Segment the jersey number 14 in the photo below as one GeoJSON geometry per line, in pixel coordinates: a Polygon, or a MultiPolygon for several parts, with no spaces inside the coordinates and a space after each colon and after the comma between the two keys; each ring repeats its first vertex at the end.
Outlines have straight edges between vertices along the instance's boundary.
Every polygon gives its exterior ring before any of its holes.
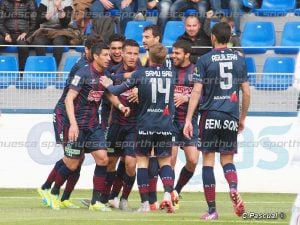
{"type": "Polygon", "coordinates": [[[152,90],[152,103],[156,103],[157,101],[157,93],[164,93],[165,95],[165,104],[168,104],[169,102],[170,93],[171,83],[171,79],[169,78],[152,78],[150,79],[152,90]],[[165,81],[165,86],[164,83],[164,79],[165,81]]]}

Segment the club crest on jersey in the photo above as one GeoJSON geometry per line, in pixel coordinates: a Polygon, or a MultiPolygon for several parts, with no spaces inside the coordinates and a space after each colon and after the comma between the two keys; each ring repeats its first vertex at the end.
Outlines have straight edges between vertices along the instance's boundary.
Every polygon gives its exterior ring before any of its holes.
{"type": "Polygon", "coordinates": [[[105,91],[97,91],[91,90],[89,93],[88,97],[88,101],[92,101],[99,102],[104,92],[105,91]]]}

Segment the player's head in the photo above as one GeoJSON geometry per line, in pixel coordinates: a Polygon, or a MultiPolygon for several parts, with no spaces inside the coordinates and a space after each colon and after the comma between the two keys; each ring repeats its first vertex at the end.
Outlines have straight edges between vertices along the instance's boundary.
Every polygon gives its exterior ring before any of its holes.
{"type": "Polygon", "coordinates": [[[124,41],[123,45],[123,49],[122,56],[125,69],[135,69],[137,62],[139,58],[139,45],[135,40],[131,39],[128,39],[124,41]]]}
{"type": "Polygon", "coordinates": [[[109,56],[110,51],[108,50],[110,50],[108,45],[104,43],[96,43],[98,44],[94,44],[91,49],[91,53],[93,58],[93,64],[96,69],[101,72],[102,72],[109,66],[110,58],[110,54],[109,56]]]}
{"type": "Polygon", "coordinates": [[[92,61],[91,49],[94,44],[103,42],[103,38],[99,35],[97,34],[93,34],[88,36],[84,43],[85,48],[84,49],[85,56],[86,56],[88,60],[92,61]]]}
{"type": "Polygon", "coordinates": [[[229,24],[224,22],[221,22],[214,25],[211,31],[211,37],[212,45],[214,46],[217,44],[226,44],[229,42],[231,35],[231,28],[229,24]]]}
{"type": "Polygon", "coordinates": [[[143,38],[142,39],[144,48],[148,50],[154,45],[160,42],[161,38],[161,34],[160,29],[157,25],[149,25],[145,27],[144,26],[143,35],[142,33],[143,38]]]}
{"type": "Polygon", "coordinates": [[[116,63],[118,63],[122,61],[122,47],[125,40],[125,37],[122,35],[118,34],[114,34],[109,38],[109,42],[110,52],[111,60],[116,63]]]}
{"type": "Polygon", "coordinates": [[[149,56],[150,64],[162,65],[165,61],[165,59],[168,53],[168,49],[160,43],[158,43],[154,45],[149,49],[149,56]]]}
{"type": "Polygon", "coordinates": [[[184,40],[179,40],[175,42],[172,47],[172,52],[171,56],[173,60],[173,64],[177,67],[184,67],[190,64],[190,61],[191,45],[190,43],[184,40]]]}
{"type": "Polygon", "coordinates": [[[199,19],[199,17],[192,15],[191,16],[187,16],[185,19],[185,30],[188,36],[192,38],[195,38],[199,32],[201,27],[201,23],[199,19]]]}

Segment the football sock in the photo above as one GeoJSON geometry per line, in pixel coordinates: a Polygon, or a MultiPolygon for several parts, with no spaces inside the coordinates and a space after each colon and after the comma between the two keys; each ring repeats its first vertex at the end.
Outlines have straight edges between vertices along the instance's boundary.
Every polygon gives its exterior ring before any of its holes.
{"type": "Polygon", "coordinates": [[[204,191],[205,198],[207,202],[208,206],[208,211],[210,214],[216,211],[215,192],[215,180],[213,168],[214,167],[204,166],[202,168],[202,175],[204,191]]]}
{"type": "Polygon", "coordinates": [[[106,176],[105,181],[104,189],[101,195],[101,202],[103,203],[107,203],[109,198],[109,193],[110,195],[111,188],[116,176],[116,171],[111,171],[113,172],[107,172],[106,176]]]}
{"type": "Polygon", "coordinates": [[[63,201],[69,199],[71,194],[75,187],[75,186],[79,179],[80,175],[81,166],[73,172],[68,178],[67,180],[65,189],[62,196],[61,201],[63,201]]]}
{"type": "Polygon", "coordinates": [[[51,190],[51,194],[55,195],[59,195],[60,189],[60,188],[64,183],[67,179],[67,178],[74,172],[67,168],[68,167],[64,164],[66,163],[63,163],[58,170],[56,175],[55,177],[55,181],[54,186],[51,190]]]}
{"type": "Polygon", "coordinates": [[[156,157],[153,157],[149,159],[149,172],[148,170],[149,178],[149,203],[152,204],[156,202],[157,200],[157,185],[159,169],[158,161],[156,157]]]}
{"type": "Polygon", "coordinates": [[[172,193],[174,184],[173,175],[173,171],[171,166],[170,165],[166,165],[160,168],[160,175],[163,185],[165,193],[166,192],[172,193]]]}
{"type": "Polygon", "coordinates": [[[179,178],[176,185],[175,189],[177,192],[179,194],[184,186],[185,186],[192,177],[194,173],[195,172],[192,172],[186,169],[185,165],[181,170],[179,178]]]}
{"type": "Polygon", "coordinates": [[[225,165],[224,164],[223,169],[224,175],[229,185],[230,190],[231,189],[233,189],[237,190],[237,182],[238,182],[236,169],[234,164],[230,163],[229,163],[225,165]]]}
{"type": "Polygon", "coordinates": [[[141,202],[149,201],[149,188],[148,169],[146,168],[138,168],[137,171],[137,182],[140,195],[141,199],[141,202]]]}
{"type": "Polygon", "coordinates": [[[102,166],[96,165],[95,167],[93,181],[93,191],[91,204],[95,204],[96,201],[100,201],[100,196],[104,189],[104,185],[106,176],[106,170],[107,166],[102,166]]]}
{"type": "Polygon", "coordinates": [[[131,191],[135,181],[135,177],[137,176],[133,175],[135,176],[130,176],[126,173],[125,172],[123,179],[123,190],[121,198],[126,199],[128,199],[128,197],[131,191]]]}
{"type": "Polygon", "coordinates": [[[119,161],[118,167],[117,170],[115,179],[113,183],[112,189],[110,194],[109,199],[113,199],[118,196],[122,188],[123,184],[123,178],[125,171],[125,163],[123,161],[119,161]]]}
{"type": "Polygon", "coordinates": [[[59,168],[64,164],[63,159],[59,159],[61,160],[57,161],[54,167],[48,176],[47,180],[46,181],[42,186],[41,188],[44,190],[46,189],[50,189],[52,184],[55,180],[56,175],[59,168]]]}

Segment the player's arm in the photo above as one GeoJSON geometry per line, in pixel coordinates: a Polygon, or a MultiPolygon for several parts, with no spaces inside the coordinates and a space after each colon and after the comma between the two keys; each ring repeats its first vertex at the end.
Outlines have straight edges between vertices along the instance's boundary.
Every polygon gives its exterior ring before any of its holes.
{"type": "Polygon", "coordinates": [[[238,132],[240,132],[244,129],[245,125],[245,121],[248,110],[250,103],[250,90],[249,83],[246,81],[241,84],[242,96],[242,105],[240,115],[239,125],[239,129],[238,132]]]}
{"type": "Polygon", "coordinates": [[[76,141],[78,137],[79,133],[79,129],[77,123],[75,115],[74,105],[74,101],[77,96],[78,96],[79,92],[75,90],[71,89],[70,88],[65,99],[65,105],[67,114],[70,124],[70,126],[68,136],[68,140],[71,141],[76,141]]]}
{"type": "Polygon", "coordinates": [[[126,117],[129,116],[130,112],[130,108],[129,107],[125,107],[120,101],[117,96],[114,95],[110,93],[106,93],[108,94],[106,95],[108,99],[112,104],[115,108],[119,109],[126,117]]]}

